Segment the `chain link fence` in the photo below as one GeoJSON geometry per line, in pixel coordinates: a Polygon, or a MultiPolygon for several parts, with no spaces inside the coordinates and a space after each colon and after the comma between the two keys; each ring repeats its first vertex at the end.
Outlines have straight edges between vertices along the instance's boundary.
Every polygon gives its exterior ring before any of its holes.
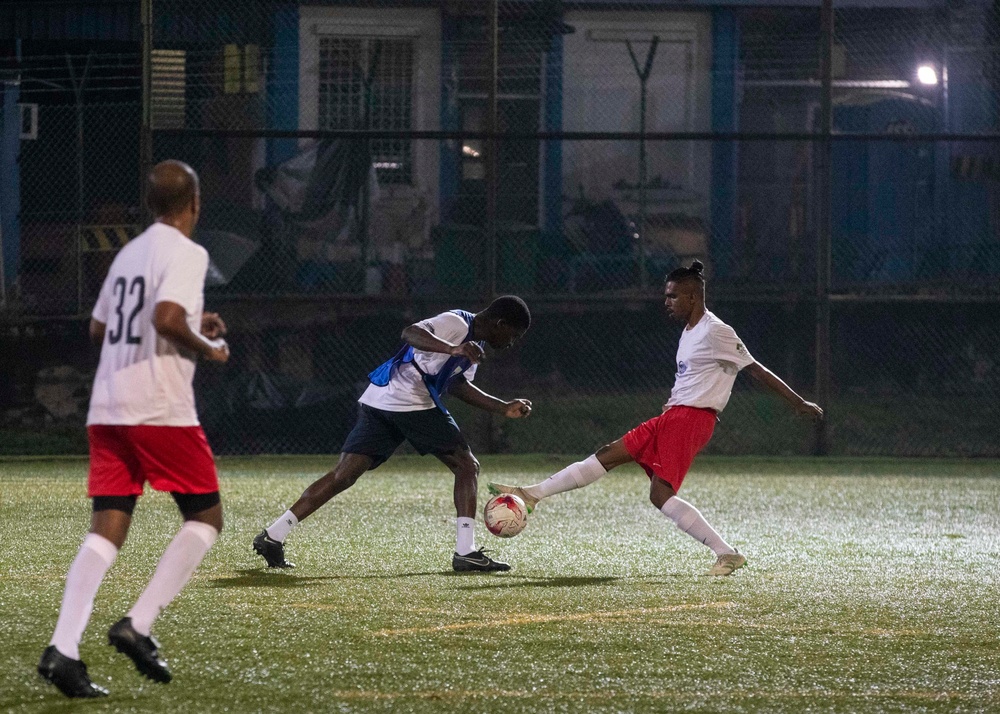
{"type": "Polygon", "coordinates": [[[336,452],[350,428],[367,373],[392,352],[405,325],[446,308],[480,309],[496,294],[517,293],[528,301],[535,319],[525,341],[506,353],[491,353],[476,383],[501,396],[531,398],[537,411],[526,423],[455,408],[478,451],[583,453],[657,413],[670,392],[679,330],[661,312],[663,274],[697,257],[710,266],[709,307],[738,330],[753,354],[806,396],[822,400],[830,418],[822,432],[795,421],[784,405],[741,379],[709,450],[726,454],[784,454],[998,456],[1000,368],[996,360],[1000,281],[997,17],[991,5],[848,8],[689,5],[682,10],[647,2],[566,3],[550,0],[483,2],[218,2],[152,0],[145,36],[141,8],[122,3],[67,3],[96,12],[92,25],[66,9],[22,6],[0,25],[4,47],[4,138],[17,119],[16,162],[5,148],[3,174],[16,178],[16,222],[10,216],[12,185],[5,177],[3,201],[5,384],[0,390],[6,451],[77,450],[94,354],[85,346],[86,316],[115,251],[143,227],[139,182],[148,160],[183,159],[200,171],[204,207],[197,238],[211,253],[206,302],[230,322],[233,358],[225,369],[199,368],[199,408],[211,441],[220,453],[336,452]]]}

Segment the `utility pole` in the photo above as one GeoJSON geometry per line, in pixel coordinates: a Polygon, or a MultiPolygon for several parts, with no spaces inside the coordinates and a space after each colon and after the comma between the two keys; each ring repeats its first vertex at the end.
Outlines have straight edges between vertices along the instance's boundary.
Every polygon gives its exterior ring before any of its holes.
{"type": "MultiPolygon", "coordinates": [[[[831,279],[832,205],[832,79],[833,17],[832,0],[822,0],[821,11],[821,49],[820,58],[821,88],[820,117],[821,121],[819,147],[816,164],[817,192],[818,203],[817,208],[816,293],[815,392],[817,402],[829,413],[831,374],[830,324],[831,320],[830,293],[831,279]]],[[[829,451],[827,418],[816,423],[813,454],[818,456],[827,455],[829,451]]]]}
{"type": "Polygon", "coordinates": [[[147,177],[151,168],[153,151],[152,146],[152,47],[153,39],[152,34],[153,0],[141,0],[141,69],[142,73],[141,88],[141,111],[139,153],[139,211],[140,223],[143,227],[151,221],[146,204],[146,189],[147,177]]]}
{"type": "Polygon", "coordinates": [[[498,285],[498,238],[497,234],[498,194],[498,157],[499,141],[495,138],[498,130],[498,49],[499,39],[498,0],[490,0],[489,6],[488,38],[490,47],[488,72],[489,80],[487,102],[487,130],[489,137],[486,142],[486,235],[489,252],[488,265],[488,300],[496,298],[498,285]]]}

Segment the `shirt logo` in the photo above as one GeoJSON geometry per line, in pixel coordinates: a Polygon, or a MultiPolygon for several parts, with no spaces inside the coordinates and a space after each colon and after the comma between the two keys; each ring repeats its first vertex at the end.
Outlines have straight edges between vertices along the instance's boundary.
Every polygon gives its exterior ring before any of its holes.
{"type": "Polygon", "coordinates": [[[682,375],[685,374],[688,368],[688,364],[681,360],[678,364],[678,375],[682,375]]]}
{"type": "Polygon", "coordinates": [[[746,352],[744,345],[741,343],[737,343],[736,348],[737,352],[741,353],[742,354],[746,352]]]}

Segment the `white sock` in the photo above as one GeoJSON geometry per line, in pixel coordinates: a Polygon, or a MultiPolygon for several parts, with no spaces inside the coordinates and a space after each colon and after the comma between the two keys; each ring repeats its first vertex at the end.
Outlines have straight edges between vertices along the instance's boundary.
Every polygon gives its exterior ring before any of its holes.
{"type": "Polygon", "coordinates": [[[475,518],[457,517],[457,537],[456,552],[460,555],[466,555],[476,550],[475,543],[475,518]]]}
{"type": "Polygon", "coordinates": [[[268,537],[279,542],[283,542],[291,530],[298,524],[299,520],[289,509],[271,525],[266,530],[268,537]]]}
{"type": "Polygon", "coordinates": [[[127,616],[131,618],[133,627],[142,635],[149,636],[153,622],[182,589],[215,541],[218,536],[218,531],[210,525],[199,521],[187,520],[182,526],[165,550],[149,583],[127,616]]]}
{"type": "Polygon", "coordinates": [[[571,464],[542,482],[525,488],[524,491],[533,497],[541,499],[559,493],[586,486],[598,480],[608,472],[595,455],[592,455],[585,460],[571,464]]]}
{"type": "Polygon", "coordinates": [[[54,634],[50,642],[62,654],[73,659],[80,659],[79,650],[79,643],[92,611],[95,596],[105,574],[116,558],[118,549],[111,541],[95,533],[88,533],[83,542],[67,574],[63,598],[54,634]]]}
{"type": "Polygon", "coordinates": [[[660,509],[663,514],[674,522],[679,529],[709,547],[716,555],[731,554],[736,552],[712,527],[705,519],[698,509],[687,502],[675,496],[671,496],[660,509]]]}

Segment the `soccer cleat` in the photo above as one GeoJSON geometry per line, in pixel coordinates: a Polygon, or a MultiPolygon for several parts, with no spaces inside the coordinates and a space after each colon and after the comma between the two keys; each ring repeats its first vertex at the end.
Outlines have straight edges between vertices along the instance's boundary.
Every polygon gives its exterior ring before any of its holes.
{"type": "Polygon", "coordinates": [[[493,560],[484,553],[484,549],[482,548],[465,555],[460,555],[454,552],[452,561],[453,569],[457,572],[493,572],[508,571],[512,568],[509,564],[493,560]]]}
{"type": "Polygon", "coordinates": [[[294,568],[295,564],[285,560],[284,554],[283,543],[272,539],[268,535],[266,529],[253,539],[253,549],[266,560],[268,567],[273,568],[294,568]]]}
{"type": "Polygon", "coordinates": [[[109,645],[114,646],[118,651],[131,659],[139,672],[151,680],[162,683],[170,683],[172,676],[166,663],[160,656],[158,652],[159,643],[151,637],[142,635],[132,626],[131,618],[125,616],[111,627],[108,632],[109,645]]]}
{"type": "Polygon", "coordinates": [[[487,483],[487,489],[491,495],[510,494],[518,496],[524,502],[529,514],[532,512],[539,499],[529,496],[522,487],[505,485],[496,483],[487,483]]]}
{"type": "Polygon", "coordinates": [[[45,679],[54,685],[66,696],[72,698],[93,698],[107,696],[110,691],[93,683],[88,676],[86,666],[83,661],[70,658],[59,652],[53,644],[45,649],[37,668],[38,673],[45,679]]]}
{"type": "Polygon", "coordinates": [[[747,560],[741,553],[737,552],[732,554],[724,554],[719,556],[711,569],[705,574],[708,576],[727,576],[744,566],[747,560]]]}

